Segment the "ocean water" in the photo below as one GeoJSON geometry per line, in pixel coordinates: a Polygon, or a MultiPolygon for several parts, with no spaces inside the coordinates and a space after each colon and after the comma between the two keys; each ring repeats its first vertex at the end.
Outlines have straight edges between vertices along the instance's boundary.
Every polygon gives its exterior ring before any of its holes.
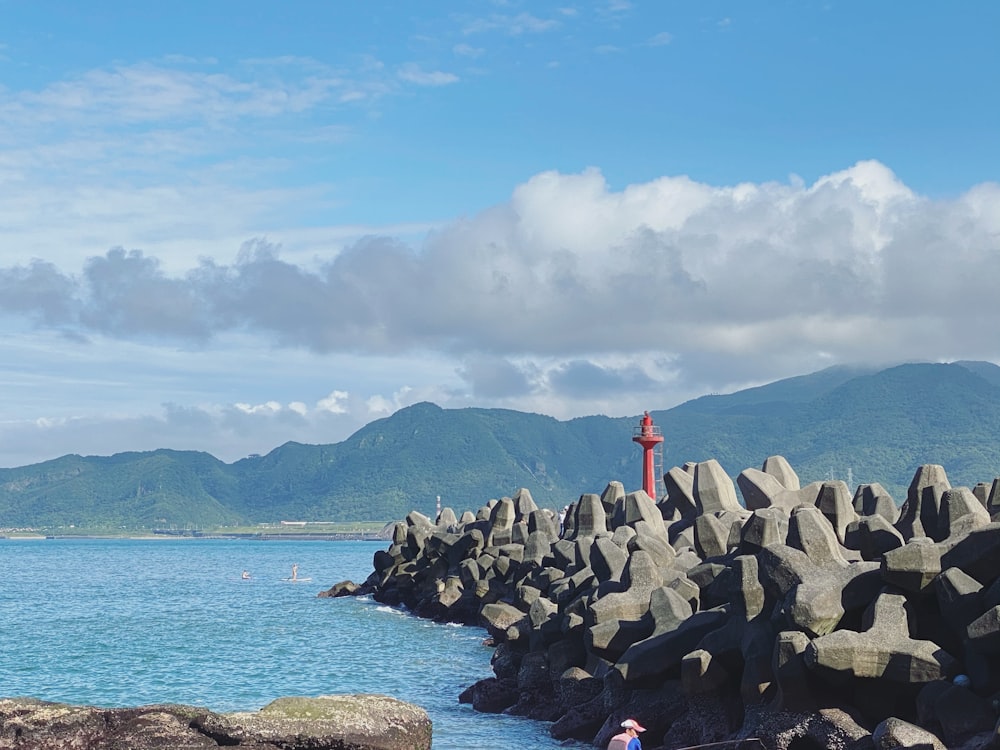
{"type": "Polygon", "coordinates": [[[220,712],[254,710],[281,696],[379,692],[425,707],[433,722],[434,750],[587,747],[583,744],[553,741],[545,723],[501,715],[480,714],[457,702],[461,690],[492,673],[483,629],[433,623],[363,598],[319,599],[316,594],[343,580],[363,581],[371,571],[372,555],[386,543],[165,539],[143,540],[0,540],[0,697],[29,696],[46,700],[111,707],[171,702],[199,706],[220,712]],[[289,582],[293,563],[306,581],[289,582]],[[244,568],[252,574],[249,580],[240,579],[244,568]]]}

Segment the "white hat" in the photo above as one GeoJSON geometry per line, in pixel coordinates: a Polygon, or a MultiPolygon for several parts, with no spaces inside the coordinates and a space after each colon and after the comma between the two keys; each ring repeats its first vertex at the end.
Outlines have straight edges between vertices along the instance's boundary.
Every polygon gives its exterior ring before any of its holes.
{"type": "Polygon", "coordinates": [[[621,727],[628,729],[631,728],[638,732],[643,732],[647,730],[633,719],[626,719],[621,723],[621,727]]]}

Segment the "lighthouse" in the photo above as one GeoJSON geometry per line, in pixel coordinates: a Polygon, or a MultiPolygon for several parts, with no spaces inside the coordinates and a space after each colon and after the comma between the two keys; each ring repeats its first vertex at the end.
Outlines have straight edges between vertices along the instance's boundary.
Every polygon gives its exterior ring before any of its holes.
{"type": "Polygon", "coordinates": [[[655,426],[649,412],[645,411],[639,425],[635,428],[632,440],[643,447],[643,473],[642,488],[651,499],[656,500],[656,470],[655,451],[660,450],[663,442],[664,438],[659,428],[655,426]]]}

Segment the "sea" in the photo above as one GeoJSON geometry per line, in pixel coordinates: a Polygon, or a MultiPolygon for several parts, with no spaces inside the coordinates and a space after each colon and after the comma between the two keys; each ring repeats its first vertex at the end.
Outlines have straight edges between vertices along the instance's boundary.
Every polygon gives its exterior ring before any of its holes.
{"type": "Polygon", "coordinates": [[[389,695],[424,707],[432,720],[434,750],[591,747],[582,743],[552,740],[547,723],[511,716],[479,713],[457,701],[461,690],[490,675],[491,648],[483,644],[487,631],[474,627],[434,623],[364,597],[318,598],[317,594],[346,579],[360,583],[371,573],[373,554],[387,543],[363,541],[263,541],[240,539],[7,539],[0,542],[0,697],[28,696],[44,700],[107,707],[178,703],[224,712],[255,710],[280,697],[360,693],[389,695]],[[293,565],[297,565],[298,581],[290,581],[293,565]]]}

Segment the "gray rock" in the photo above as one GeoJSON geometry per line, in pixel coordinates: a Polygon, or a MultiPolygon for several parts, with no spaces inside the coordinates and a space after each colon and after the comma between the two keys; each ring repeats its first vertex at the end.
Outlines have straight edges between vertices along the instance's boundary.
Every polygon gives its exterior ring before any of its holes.
{"type": "Polygon", "coordinates": [[[527,521],[529,534],[537,532],[543,532],[552,543],[559,538],[559,524],[558,519],[554,512],[548,509],[539,509],[528,514],[527,521]]]}
{"type": "Polygon", "coordinates": [[[967,487],[960,487],[947,490],[942,494],[939,524],[940,532],[942,539],[958,538],[974,530],[988,525],[991,521],[990,514],[967,487]]]}
{"type": "Polygon", "coordinates": [[[723,524],[715,515],[706,513],[696,517],[694,528],[694,536],[695,548],[699,555],[705,559],[726,555],[729,535],[729,528],[723,524]]]}
{"type": "Polygon", "coordinates": [[[810,673],[805,662],[805,652],[810,642],[808,636],[799,631],[783,631],[778,634],[775,644],[772,661],[772,668],[777,688],[771,707],[774,710],[797,712],[806,712],[814,710],[816,702],[810,683],[810,673]]]}
{"type": "Polygon", "coordinates": [[[629,538],[626,544],[626,549],[630,554],[642,550],[649,554],[659,568],[668,568],[673,567],[676,560],[676,553],[673,547],[668,542],[662,526],[657,527],[639,520],[635,526],[635,534],[629,538]]]}
{"type": "Polygon", "coordinates": [[[694,493],[694,473],[679,467],[672,467],[663,477],[667,495],[668,511],[672,516],[675,509],[682,518],[693,519],[699,512],[694,493]]]}
{"type": "Polygon", "coordinates": [[[988,512],[990,512],[992,520],[992,515],[1000,511],[1000,477],[996,477],[993,481],[990,488],[986,502],[986,508],[988,512]]]}
{"type": "Polygon", "coordinates": [[[573,515],[572,534],[565,537],[572,540],[581,536],[592,537],[608,533],[607,518],[600,496],[594,494],[583,494],[573,508],[573,515]]]}
{"type": "Polygon", "coordinates": [[[30,699],[0,699],[0,724],[4,731],[3,747],[13,750],[49,750],[53,748],[128,748],[134,750],[177,748],[247,747],[256,750],[342,750],[348,747],[360,750],[430,750],[432,730],[430,719],[422,708],[382,695],[334,695],[309,698],[283,697],[254,712],[219,714],[188,706],[160,705],[112,709],[41,702],[30,699]]]}
{"type": "Polygon", "coordinates": [[[878,724],[872,734],[875,750],[948,750],[947,746],[931,732],[896,717],[888,717],[878,724]]]}
{"type": "Polygon", "coordinates": [[[729,617],[722,608],[694,613],[671,630],[656,632],[644,639],[633,643],[618,660],[614,667],[626,684],[648,684],[662,681],[667,675],[678,668],[683,657],[695,648],[707,634],[723,626],[729,617]]]}
{"type": "Polygon", "coordinates": [[[844,481],[823,482],[815,504],[830,523],[840,544],[844,545],[846,530],[849,524],[857,520],[858,516],[854,509],[849,489],[844,481]]]}
{"type": "Polygon", "coordinates": [[[552,546],[552,538],[548,532],[544,530],[536,530],[529,534],[524,546],[523,555],[523,560],[539,566],[543,565],[543,561],[551,554],[552,546]]]}
{"type": "Polygon", "coordinates": [[[775,649],[776,633],[770,622],[760,618],[746,623],[742,630],[740,645],[743,667],[740,683],[740,694],[745,705],[756,705],[762,703],[775,692],[774,684],[773,655],[775,649]]]}
{"type": "Polygon", "coordinates": [[[650,525],[655,532],[666,537],[666,530],[661,513],[654,500],[643,490],[639,490],[627,494],[615,504],[615,513],[612,524],[614,528],[624,525],[635,527],[639,522],[644,522],[650,525]]]}
{"type": "Polygon", "coordinates": [[[940,498],[944,491],[951,488],[943,467],[935,464],[928,464],[918,467],[907,491],[907,499],[900,511],[900,517],[895,525],[906,540],[915,537],[927,536],[938,542],[941,538],[938,533],[938,517],[940,505],[940,498]]]}
{"type": "Polygon", "coordinates": [[[621,526],[613,531],[611,538],[614,544],[623,550],[627,550],[629,541],[638,534],[636,530],[628,526],[621,526]]]}
{"type": "Polygon", "coordinates": [[[913,537],[904,546],[888,551],[882,558],[882,576],[886,582],[897,586],[905,591],[919,593],[929,586],[942,569],[942,547],[926,537],[913,537]]]}
{"type": "Polygon", "coordinates": [[[804,581],[795,587],[786,597],[783,607],[789,622],[812,636],[824,635],[836,629],[849,611],[857,611],[868,605],[884,584],[877,562],[851,564],[843,567],[835,565],[819,566],[809,570],[804,581]]]}
{"type": "Polygon", "coordinates": [[[822,485],[818,481],[800,489],[796,478],[794,490],[788,487],[770,473],[750,468],[743,471],[737,478],[737,483],[746,503],[747,509],[752,510],[770,507],[778,507],[790,511],[801,504],[814,505],[822,485]]]}
{"type": "Polygon", "coordinates": [[[513,500],[505,497],[500,499],[492,508],[489,519],[492,529],[492,537],[489,543],[496,546],[501,546],[512,542],[512,530],[517,516],[514,505],[513,500]]]}
{"type": "Polygon", "coordinates": [[[623,570],[622,577],[622,592],[609,594],[591,603],[588,609],[588,619],[590,623],[597,624],[611,620],[640,620],[648,611],[651,591],[663,585],[662,577],[652,558],[644,551],[637,551],[630,556],[623,570]]]}
{"type": "Polygon", "coordinates": [[[684,692],[688,695],[695,695],[714,692],[727,686],[733,679],[720,659],[714,657],[710,651],[703,649],[696,649],[683,656],[681,663],[681,681],[684,692]]]}
{"type": "Polygon", "coordinates": [[[954,665],[954,658],[932,641],[912,639],[909,634],[907,604],[904,595],[883,592],[875,600],[865,614],[863,633],[844,629],[813,639],[805,650],[805,662],[812,669],[850,674],[855,677],[877,679],[886,683],[886,689],[891,691],[893,685],[922,683],[948,676],[954,665]]]}
{"type": "Polygon", "coordinates": [[[738,501],[734,484],[722,467],[714,458],[695,465],[693,490],[699,513],[713,513],[719,511],[740,511],[742,507],[738,501]]]}
{"type": "Polygon", "coordinates": [[[532,513],[539,509],[530,492],[527,488],[519,488],[514,494],[512,498],[517,520],[524,520],[532,513]]]}
{"type": "Polygon", "coordinates": [[[974,495],[984,507],[987,507],[991,487],[991,483],[979,482],[971,489],[974,495]]]}
{"type": "Polygon", "coordinates": [[[790,515],[787,538],[788,546],[798,549],[804,552],[814,564],[821,566],[826,565],[846,566],[848,563],[844,556],[839,537],[835,536],[833,523],[828,516],[816,507],[799,507],[790,515]]]}
{"type": "Polygon", "coordinates": [[[891,524],[895,524],[899,517],[899,509],[890,494],[878,483],[859,485],[855,493],[853,503],[855,511],[861,516],[870,516],[877,515],[881,516],[891,524]]]}
{"type": "Polygon", "coordinates": [[[446,530],[452,530],[458,526],[458,519],[453,509],[449,507],[444,507],[436,520],[436,525],[446,530]]]}
{"type": "Polygon", "coordinates": [[[789,524],[787,512],[782,508],[771,507],[754,510],[752,514],[740,528],[739,552],[743,555],[755,554],[764,548],[774,544],[786,544],[789,524]]]}
{"type": "Polygon", "coordinates": [[[612,481],[607,484],[605,489],[601,494],[601,502],[605,510],[606,515],[610,516],[625,494],[624,485],[619,481],[612,481]]]}
{"type": "Polygon", "coordinates": [[[981,733],[990,732],[997,720],[994,712],[986,701],[967,688],[956,686],[945,682],[940,690],[935,691],[931,700],[931,714],[930,719],[941,726],[941,737],[948,747],[955,747],[972,736],[981,733]]]}
{"type": "Polygon", "coordinates": [[[757,558],[752,555],[741,555],[733,558],[732,569],[732,591],[730,598],[735,614],[739,614],[747,620],[752,620],[762,613],[766,599],[764,589],[759,580],[759,567],[757,558]]]}
{"type": "Polygon", "coordinates": [[[884,515],[880,514],[861,516],[857,523],[857,543],[856,547],[864,560],[876,561],[890,551],[902,546],[905,542],[902,535],[884,515]]]}
{"type": "Polygon", "coordinates": [[[1000,566],[1000,522],[992,522],[987,525],[971,531],[943,553],[940,558],[942,568],[958,567],[985,585],[996,579],[1000,566]]]}
{"type": "Polygon", "coordinates": [[[616,544],[613,539],[606,536],[593,539],[590,555],[591,566],[598,581],[620,581],[621,576],[628,558],[627,552],[616,544]]]}
{"type": "Polygon", "coordinates": [[[967,627],[967,636],[974,647],[985,654],[1000,654],[1000,605],[991,608],[971,622],[967,627]]]}
{"type": "Polygon", "coordinates": [[[800,490],[800,481],[798,476],[785,457],[778,455],[767,457],[762,466],[762,471],[778,480],[783,487],[789,490],[800,490]]]}
{"type": "Polygon", "coordinates": [[[966,637],[969,625],[982,613],[982,585],[959,568],[948,568],[934,579],[934,590],[942,617],[956,636],[962,638],[966,637]]]}
{"type": "Polygon", "coordinates": [[[737,484],[746,504],[746,508],[751,511],[776,506],[784,507],[780,500],[785,497],[796,497],[788,494],[788,490],[779,479],[769,473],[755,469],[749,468],[742,471],[737,478],[737,484]]]}
{"type": "Polygon", "coordinates": [[[506,631],[513,625],[526,618],[527,614],[510,604],[502,602],[495,602],[483,606],[480,613],[483,624],[493,639],[497,641],[504,641],[506,631]]]}

